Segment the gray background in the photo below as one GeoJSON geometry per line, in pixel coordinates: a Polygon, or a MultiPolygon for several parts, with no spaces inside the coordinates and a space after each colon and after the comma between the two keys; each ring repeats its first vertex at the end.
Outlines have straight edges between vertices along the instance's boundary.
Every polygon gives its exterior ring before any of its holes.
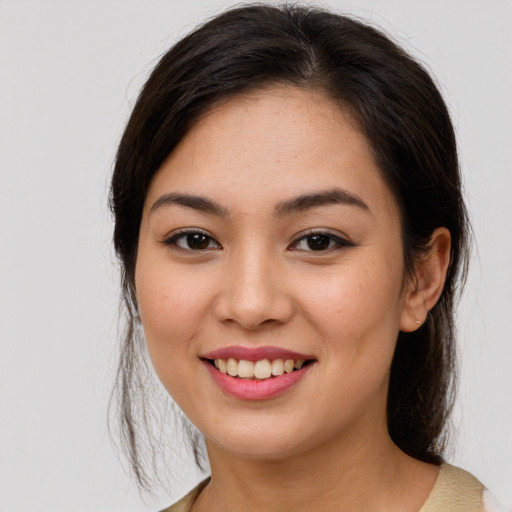
{"type": "MultiPolygon", "coordinates": [[[[0,1],[0,511],[154,511],[186,492],[200,477],[186,457],[172,464],[177,476],[170,496],[161,495],[145,503],[139,498],[108,441],[106,425],[106,407],[116,361],[117,268],[110,244],[112,225],[107,206],[107,184],[117,142],[137,92],[158,56],[172,43],[206,17],[216,13],[233,2],[199,0],[180,2],[150,0],[96,1],[0,1]]],[[[478,244],[466,293],[459,312],[461,360],[460,398],[454,420],[457,436],[449,459],[476,474],[502,501],[512,507],[512,380],[511,297],[512,207],[510,203],[512,151],[510,124],[512,117],[512,0],[424,0],[361,0],[354,2],[331,0],[322,4],[362,16],[390,32],[434,71],[451,109],[459,138],[467,197],[478,244]]]]}

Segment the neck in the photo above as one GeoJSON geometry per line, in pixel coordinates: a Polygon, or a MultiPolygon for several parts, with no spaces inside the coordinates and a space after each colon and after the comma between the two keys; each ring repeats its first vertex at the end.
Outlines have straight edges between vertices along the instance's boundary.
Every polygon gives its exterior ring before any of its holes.
{"type": "Polygon", "coordinates": [[[193,508],[193,512],[216,511],[232,512],[241,510],[275,512],[285,510],[303,511],[317,510],[342,512],[346,511],[419,510],[434,485],[437,474],[437,468],[410,458],[397,448],[389,437],[386,426],[382,425],[378,431],[368,432],[364,436],[359,430],[354,437],[341,435],[311,449],[285,458],[272,460],[253,459],[237,456],[212,443],[207,443],[212,473],[211,482],[201,494],[193,508]]]}

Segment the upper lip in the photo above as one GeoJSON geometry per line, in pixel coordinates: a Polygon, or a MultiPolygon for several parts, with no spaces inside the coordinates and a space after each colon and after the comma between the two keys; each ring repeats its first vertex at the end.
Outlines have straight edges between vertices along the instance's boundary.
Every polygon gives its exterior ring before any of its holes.
{"type": "Polygon", "coordinates": [[[200,356],[204,359],[226,359],[233,358],[239,360],[257,361],[265,359],[271,360],[278,359],[285,359],[302,360],[315,359],[312,356],[282,348],[270,346],[254,347],[234,346],[230,346],[217,349],[200,356]]]}

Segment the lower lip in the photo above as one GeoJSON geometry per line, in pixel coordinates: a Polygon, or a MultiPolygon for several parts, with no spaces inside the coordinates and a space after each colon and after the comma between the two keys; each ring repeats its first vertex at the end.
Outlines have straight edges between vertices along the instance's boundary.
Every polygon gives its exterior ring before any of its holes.
{"type": "Polygon", "coordinates": [[[300,369],[290,373],[262,380],[252,380],[232,377],[219,371],[207,361],[203,362],[216,384],[226,393],[237,398],[245,400],[264,400],[273,398],[283,394],[298,383],[315,363],[312,362],[300,369]]]}

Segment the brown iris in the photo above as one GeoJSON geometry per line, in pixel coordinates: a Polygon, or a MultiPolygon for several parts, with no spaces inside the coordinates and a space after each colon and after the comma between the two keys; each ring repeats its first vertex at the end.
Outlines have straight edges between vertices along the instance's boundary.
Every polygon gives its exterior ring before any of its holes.
{"type": "Polygon", "coordinates": [[[192,249],[199,250],[206,249],[210,243],[210,239],[208,236],[201,233],[193,233],[186,236],[187,245],[192,249]]]}
{"type": "Polygon", "coordinates": [[[315,235],[308,237],[307,242],[309,248],[314,251],[323,250],[328,249],[331,241],[330,236],[324,235],[315,235]]]}

